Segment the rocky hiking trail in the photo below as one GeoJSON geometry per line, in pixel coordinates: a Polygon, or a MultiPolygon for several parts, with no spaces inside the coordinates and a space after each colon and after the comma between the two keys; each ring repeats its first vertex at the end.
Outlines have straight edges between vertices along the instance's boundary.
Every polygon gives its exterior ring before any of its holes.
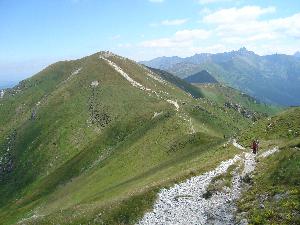
{"type": "Polygon", "coordinates": [[[249,182],[251,175],[255,168],[257,162],[256,158],[267,157],[279,150],[277,146],[258,155],[254,155],[233,140],[233,145],[241,150],[241,153],[236,155],[231,159],[222,162],[213,170],[198,176],[193,177],[168,189],[163,189],[159,192],[158,197],[151,212],[146,213],[142,219],[137,224],[142,225],[159,224],[163,225],[190,224],[248,224],[246,218],[237,218],[236,214],[237,210],[236,202],[239,198],[244,188],[249,187],[249,182]]]}

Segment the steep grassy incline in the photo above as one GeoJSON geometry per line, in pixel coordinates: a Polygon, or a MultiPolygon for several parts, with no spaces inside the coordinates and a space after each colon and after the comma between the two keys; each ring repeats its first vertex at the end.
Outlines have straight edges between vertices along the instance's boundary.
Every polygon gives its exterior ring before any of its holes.
{"type": "Polygon", "coordinates": [[[187,82],[177,77],[172,74],[162,70],[151,68],[150,67],[148,68],[157,74],[163,79],[173,84],[179,88],[192,95],[193,97],[198,98],[204,97],[200,90],[195,87],[187,82]]]}
{"type": "Polygon", "coordinates": [[[241,133],[241,140],[245,143],[246,141],[250,141],[254,138],[258,138],[266,141],[275,141],[280,147],[281,143],[285,145],[290,142],[295,141],[299,138],[300,134],[300,110],[299,106],[294,108],[291,108],[271,117],[263,119],[251,125],[251,127],[241,133]]]}
{"type": "MultiPolygon", "coordinates": [[[[60,62],[52,65],[33,77],[20,83],[16,88],[8,90],[0,101],[1,130],[0,135],[0,224],[13,224],[19,221],[23,224],[66,224],[93,223],[103,211],[107,213],[100,218],[108,224],[133,223],[152,202],[155,191],[159,187],[206,170],[235,153],[234,149],[229,150],[220,148],[224,135],[230,136],[249,126],[252,121],[232,109],[228,109],[205,98],[191,98],[190,89],[180,88],[168,79],[128,59],[106,52],[102,52],[74,61],[60,62]]],[[[201,92],[197,89],[193,89],[199,96],[201,92]]]]}
{"type": "Polygon", "coordinates": [[[220,84],[193,84],[199,88],[205,97],[213,101],[232,108],[243,110],[243,109],[249,111],[249,113],[254,114],[257,118],[261,118],[264,115],[274,115],[284,109],[278,106],[270,105],[260,102],[254,98],[248,95],[233,88],[220,84]]]}
{"type": "Polygon", "coordinates": [[[249,189],[244,194],[239,202],[239,214],[247,218],[250,224],[300,224],[300,144],[300,108],[293,108],[267,119],[257,122],[249,129],[244,131],[239,140],[246,145],[250,145],[252,138],[258,138],[260,141],[260,149],[267,149],[275,146],[279,146],[279,151],[264,159],[260,158],[258,166],[255,171],[254,177],[249,181],[251,185],[249,189]]]}

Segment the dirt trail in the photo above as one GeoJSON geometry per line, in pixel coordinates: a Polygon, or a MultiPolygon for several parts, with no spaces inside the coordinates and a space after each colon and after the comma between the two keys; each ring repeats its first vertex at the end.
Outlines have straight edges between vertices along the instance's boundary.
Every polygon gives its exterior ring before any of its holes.
{"type": "MultiPolygon", "coordinates": [[[[159,193],[152,211],[145,214],[143,218],[139,221],[138,225],[146,224],[148,225],[153,224],[170,225],[183,224],[187,225],[192,224],[235,224],[236,201],[241,195],[243,187],[243,180],[247,177],[254,171],[256,165],[255,154],[244,152],[228,160],[223,162],[213,170],[198,176],[193,177],[184,182],[175,185],[168,189],[162,189],[159,193]],[[205,197],[208,188],[213,179],[222,174],[225,174],[230,166],[236,164],[237,166],[231,173],[232,177],[230,187],[226,187],[213,193],[209,198],[205,197]]],[[[273,148],[263,153],[258,157],[266,157],[275,152],[277,148],[273,148]]]]}

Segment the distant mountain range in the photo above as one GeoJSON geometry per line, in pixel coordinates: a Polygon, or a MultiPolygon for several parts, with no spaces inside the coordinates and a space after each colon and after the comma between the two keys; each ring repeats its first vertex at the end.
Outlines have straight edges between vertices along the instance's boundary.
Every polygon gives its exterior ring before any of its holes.
{"type": "Polygon", "coordinates": [[[190,57],[182,58],[176,56],[172,57],[161,57],[148,61],[142,61],[141,63],[150,67],[162,69],[174,74],[181,78],[185,78],[193,74],[206,70],[218,81],[225,84],[238,89],[264,102],[287,106],[292,105],[300,105],[300,93],[299,89],[300,85],[300,55],[299,51],[292,55],[277,54],[262,56],[258,55],[251,51],[248,51],[245,47],[235,51],[213,54],[206,53],[196,54],[190,57]]]}

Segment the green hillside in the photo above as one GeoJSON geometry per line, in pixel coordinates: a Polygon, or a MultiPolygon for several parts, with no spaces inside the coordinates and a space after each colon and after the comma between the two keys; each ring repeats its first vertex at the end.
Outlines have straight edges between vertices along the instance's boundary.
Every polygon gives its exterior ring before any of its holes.
{"type": "Polygon", "coordinates": [[[156,69],[152,68],[148,68],[157,74],[163,79],[173,84],[184,91],[192,95],[193,97],[198,98],[204,97],[200,90],[194,86],[187,82],[179,78],[174,75],[163,70],[156,69]]]}
{"type": "Polygon", "coordinates": [[[275,114],[281,111],[284,108],[276,106],[266,104],[260,102],[254,98],[233,88],[220,84],[193,84],[198,87],[206,98],[218,103],[237,110],[243,110],[247,111],[257,119],[266,116],[275,114]]]}
{"type": "Polygon", "coordinates": [[[130,60],[107,52],[101,52],[78,60],[59,62],[50,66],[33,77],[22,82],[15,88],[6,90],[5,94],[0,103],[0,224],[14,224],[18,222],[25,224],[78,224],[97,223],[101,221],[105,224],[132,224],[151,206],[158,188],[208,170],[223,160],[229,158],[237,151],[233,148],[225,149],[221,146],[226,140],[223,136],[232,136],[251,124],[252,120],[243,116],[235,110],[203,97],[197,88],[191,90],[203,98],[192,98],[189,84],[183,81],[187,88],[178,88],[180,82],[176,84],[168,79],[130,60]]]}
{"type": "Polygon", "coordinates": [[[253,138],[259,138],[261,149],[271,148],[275,146],[279,146],[279,152],[264,159],[260,159],[252,181],[252,186],[244,193],[239,202],[239,212],[245,215],[251,224],[300,224],[300,187],[300,108],[294,108],[283,112],[275,116],[259,121],[243,132],[240,137],[240,141],[246,145],[250,143],[253,138]]]}

